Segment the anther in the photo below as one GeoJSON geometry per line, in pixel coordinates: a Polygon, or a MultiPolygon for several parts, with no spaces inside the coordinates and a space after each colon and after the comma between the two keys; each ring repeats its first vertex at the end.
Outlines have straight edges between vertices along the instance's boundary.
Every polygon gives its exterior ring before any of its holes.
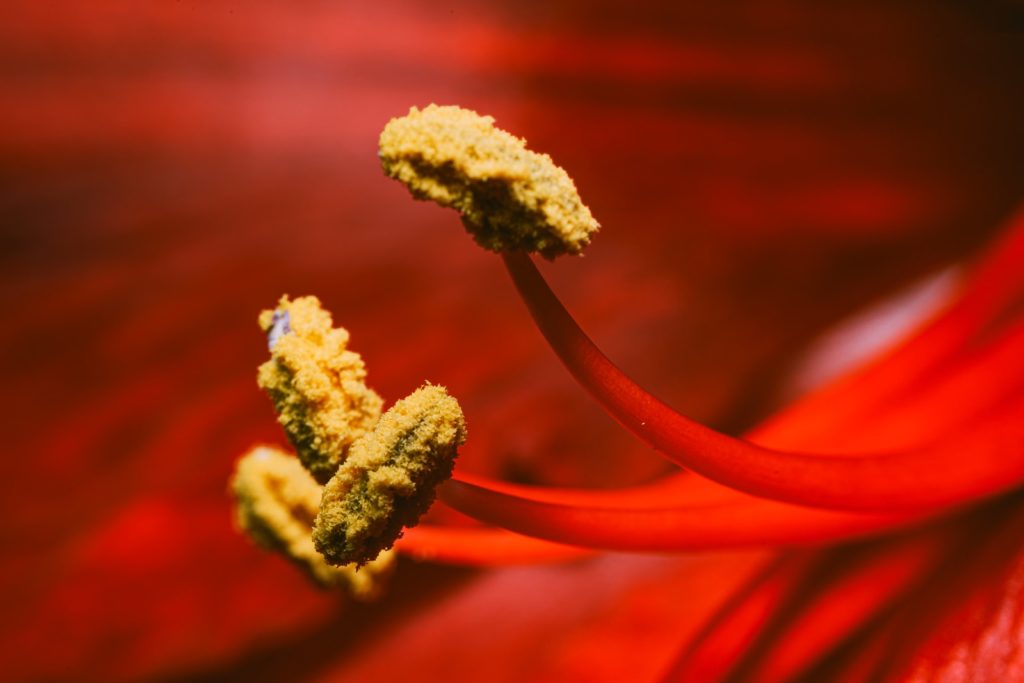
{"type": "Polygon", "coordinates": [[[313,533],[315,547],[331,564],[362,563],[370,561],[400,538],[403,527],[414,526],[434,500],[436,487],[451,476],[458,448],[466,439],[466,428],[462,411],[458,403],[443,387],[427,384],[397,403],[382,416],[376,428],[353,445],[349,457],[325,487],[313,533]]]}
{"type": "Polygon", "coordinates": [[[379,154],[385,173],[406,185],[415,198],[430,200],[458,211],[466,228],[480,245],[495,252],[522,250],[537,252],[548,258],[564,254],[578,254],[589,242],[599,225],[581,200],[569,175],[546,155],[528,151],[523,140],[495,127],[493,118],[454,106],[439,106],[431,104],[421,111],[413,107],[407,116],[391,120],[380,135],[379,154]]]}
{"type": "Polygon", "coordinates": [[[349,334],[344,328],[332,328],[331,314],[320,307],[319,299],[311,296],[290,300],[286,296],[281,298],[277,310],[262,312],[259,319],[261,328],[267,333],[272,358],[259,367],[258,384],[270,396],[281,423],[301,462],[320,483],[327,482],[344,460],[352,443],[373,428],[381,413],[382,399],[365,385],[366,371],[360,355],[347,349],[349,334]]]}
{"type": "Polygon", "coordinates": [[[319,507],[322,489],[294,457],[272,447],[255,447],[238,461],[231,485],[236,502],[236,519],[239,526],[260,546],[281,553],[305,570],[314,581],[324,587],[343,587],[359,600],[372,599],[379,594],[395,563],[394,553],[383,553],[372,562],[357,570],[356,565],[332,566],[315,550],[311,536],[311,529],[319,507]]]}

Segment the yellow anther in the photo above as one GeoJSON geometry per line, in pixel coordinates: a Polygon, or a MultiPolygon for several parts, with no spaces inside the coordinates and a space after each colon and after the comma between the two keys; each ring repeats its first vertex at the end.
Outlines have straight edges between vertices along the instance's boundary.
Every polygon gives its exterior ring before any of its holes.
{"type": "Polygon", "coordinates": [[[443,387],[427,384],[396,404],[382,416],[376,428],[353,445],[349,457],[325,487],[313,534],[316,549],[332,564],[363,563],[373,560],[382,551],[391,547],[401,535],[403,527],[413,526],[434,500],[436,486],[451,476],[458,448],[466,439],[466,427],[459,403],[443,387]]]}
{"type": "Polygon", "coordinates": [[[358,569],[356,565],[330,566],[315,549],[311,535],[312,526],[318,512],[322,488],[294,457],[272,447],[256,447],[238,461],[231,485],[236,502],[237,521],[240,527],[261,546],[282,553],[305,570],[313,580],[325,587],[341,587],[347,589],[356,599],[367,600],[378,596],[394,566],[394,553],[382,553],[373,561],[358,569]]]}
{"type": "Polygon", "coordinates": [[[405,184],[417,199],[427,199],[459,211],[465,226],[482,247],[499,252],[522,249],[538,252],[548,258],[567,253],[576,255],[587,245],[599,225],[581,200],[569,175],[546,155],[527,150],[523,140],[495,127],[493,118],[454,106],[439,106],[431,104],[421,111],[413,107],[407,116],[390,120],[380,137],[379,154],[385,173],[405,184]]]}
{"type": "Polygon", "coordinates": [[[258,383],[272,399],[279,418],[302,463],[320,483],[327,482],[343,461],[352,443],[373,428],[380,416],[382,404],[381,398],[365,385],[366,371],[360,355],[348,350],[349,334],[344,328],[332,328],[331,314],[320,307],[319,299],[311,296],[290,300],[286,296],[281,298],[277,309],[263,311],[259,319],[260,327],[267,332],[272,358],[259,367],[258,383]]]}

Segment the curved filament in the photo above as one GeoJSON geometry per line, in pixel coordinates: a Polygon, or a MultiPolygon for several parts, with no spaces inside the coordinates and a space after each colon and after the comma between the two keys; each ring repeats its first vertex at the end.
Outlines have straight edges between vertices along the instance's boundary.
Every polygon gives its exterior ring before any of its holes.
{"type": "Polygon", "coordinates": [[[504,256],[508,270],[542,333],[573,375],[618,422],[672,461],[716,481],[759,497],[825,508],[863,511],[932,508],[957,504],[1014,487],[1024,476],[1024,423],[1020,398],[993,411],[997,414],[978,427],[930,446],[905,451],[845,457],[774,450],[716,432],[681,415],[637,385],[608,359],[584,333],[554,295],[528,256],[517,253],[504,256]],[[964,463],[963,452],[972,452],[971,461],[964,463]]]}
{"type": "Polygon", "coordinates": [[[921,518],[906,514],[862,514],[809,508],[754,498],[661,508],[581,505],[530,499],[487,487],[478,480],[473,482],[456,477],[439,487],[439,498],[449,506],[476,519],[526,535],[557,542],[604,550],[661,552],[778,545],[802,545],[861,536],[906,525],[921,518]]]}
{"type": "Polygon", "coordinates": [[[474,566],[504,566],[516,564],[534,564],[546,562],[558,562],[583,558],[594,554],[587,549],[564,545],[520,535],[504,529],[420,525],[406,530],[404,535],[396,545],[398,552],[415,559],[439,563],[474,566]]]}

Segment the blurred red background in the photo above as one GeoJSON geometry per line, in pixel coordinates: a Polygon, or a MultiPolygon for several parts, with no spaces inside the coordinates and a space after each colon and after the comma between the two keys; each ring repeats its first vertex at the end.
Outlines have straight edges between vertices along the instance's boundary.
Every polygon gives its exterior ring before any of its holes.
{"type": "Polygon", "coordinates": [[[756,2],[741,7],[702,7],[695,3],[535,2],[211,2],[113,3],[75,1],[56,4],[14,2],[0,9],[0,248],[6,449],[1,487],[0,664],[6,680],[312,680],[388,670],[401,634],[410,671],[499,680],[584,675],[596,649],[608,654],[607,675],[655,673],[728,582],[694,599],[709,568],[723,577],[746,575],[762,556],[749,552],[684,559],[610,557],[577,567],[474,571],[404,563],[389,597],[376,606],[353,606],[312,589],[286,564],[253,548],[233,530],[226,484],[234,459],[256,442],[283,442],[268,402],[255,387],[255,368],[266,352],[254,318],[282,293],[319,295],[368,362],[371,384],[390,401],[428,380],[447,385],[465,407],[471,436],[459,467],[516,481],[605,487],[645,481],[665,469],[576,390],[536,332],[494,257],[475,248],[452,213],[413,201],[378,169],[376,138],[387,119],[433,101],[484,112],[568,169],[604,228],[585,258],[554,263],[545,271],[581,322],[623,368],[683,412],[735,433],[779,406],[787,376],[814,335],[871,300],[975,252],[1019,200],[1024,152],[1024,12],[1013,4],[756,2]],[[640,664],[627,637],[638,623],[653,655],[640,664]],[[651,593],[685,602],[668,614],[651,593]]]}

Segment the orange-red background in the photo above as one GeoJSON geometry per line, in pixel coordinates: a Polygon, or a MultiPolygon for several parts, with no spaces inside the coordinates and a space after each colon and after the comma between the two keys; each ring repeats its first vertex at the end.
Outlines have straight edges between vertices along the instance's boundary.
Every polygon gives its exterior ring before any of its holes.
{"type": "MultiPolygon", "coordinates": [[[[115,680],[311,678],[374,670],[388,664],[387,636],[402,628],[421,639],[409,658],[422,672],[456,665],[470,676],[497,665],[510,680],[547,671],[578,671],[595,649],[626,660],[628,642],[594,625],[638,577],[681,599],[702,585],[694,567],[626,559],[576,582],[554,571],[482,574],[405,564],[383,605],[355,608],[308,588],[291,567],[252,548],[233,531],[225,488],[233,460],[254,442],[283,440],[253,375],[266,350],[254,317],[281,294],[319,294],[369,363],[371,384],[392,401],[427,379],[447,385],[464,403],[471,437],[460,467],[519,481],[608,486],[647,479],[664,467],[593,407],[543,346],[494,257],[475,248],[451,212],[415,202],[378,171],[375,138],[386,120],[417,104],[456,103],[488,114],[569,170],[604,229],[584,259],[559,262],[546,270],[570,307],[618,363],[680,409],[728,430],[746,427],[778,402],[779,384],[808,338],[855,307],[978,247],[1019,198],[1024,154],[1022,11],[1011,4],[867,3],[760,2],[726,10],[675,3],[557,2],[460,2],[115,2],[8,3],[0,12],[0,287],[5,448],[0,486],[0,664],[12,680],[115,680]],[[513,609],[486,591],[515,594],[522,612],[496,619],[473,610],[513,609]],[[414,627],[437,613],[437,644],[414,627]],[[542,587],[555,591],[564,606],[528,596],[542,587]],[[691,572],[689,587],[664,578],[691,572]]],[[[647,604],[643,622],[666,653],[687,627],[647,604]]],[[[752,559],[739,556],[702,560],[741,575],[752,559]]]]}

